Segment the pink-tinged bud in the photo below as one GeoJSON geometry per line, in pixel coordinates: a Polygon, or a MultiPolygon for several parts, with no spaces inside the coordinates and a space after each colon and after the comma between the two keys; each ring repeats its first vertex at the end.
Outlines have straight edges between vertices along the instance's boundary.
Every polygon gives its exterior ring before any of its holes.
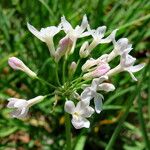
{"type": "Polygon", "coordinates": [[[110,67],[108,63],[102,62],[96,67],[96,69],[95,70],[85,74],[83,77],[86,78],[95,78],[100,77],[106,74],[110,69],[110,67]]]}
{"type": "Polygon", "coordinates": [[[77,66],[76,62],[73,61],[70,66],[70,70],[72,70],[74,72],[75,71],[77,66]]]}
{"type": "Polygon", "coordinates": [[[12,58],[9,58],[8,62],[9,66],[15,70],[20,70],[24,72],[30,76],[30,77],[35,78],[38,76],[32,71],[19,59],[15,57],[10,57],[12,58]]]}
{"type": "Polygon", "coordinates": [[[55,53],[55,61],[58,62],[62,56],[68,53],[69,53],[69,52],[71,49],[71,47],[73,43],[71,39],[68,37],[66,36],[60,40],[59,45],[55,53]]]}
{"type": "Polygon", "coordinates": [[[69,69],[69,76],[71,76],[75,73],[77,66],[76,62],[73,61],[70,66],[69,69]]]}

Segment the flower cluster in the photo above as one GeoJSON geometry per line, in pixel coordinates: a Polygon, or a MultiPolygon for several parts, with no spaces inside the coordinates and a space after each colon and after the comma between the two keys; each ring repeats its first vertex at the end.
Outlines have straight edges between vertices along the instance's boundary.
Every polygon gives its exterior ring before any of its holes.
{"type": "MultiPolygon", "coordinates": [[[[112,83],[108,82],[110,78],[114,75],[119,73],[125,71],[129,72],[133,80],[137,80],[133,74],[135,72],[141,70],[144,66],[144,64],[134,65],[136,59],[129,54],[132,49],[132,46],[127,38],[122,38],[116,41],[115,37],[117,30],[112,31],[112,33],[105,38],[106,26],[102,26],[95,29],[91,29],[87,19],[86,15],[84,15],[82,20],[81,25],[77,25],[74,29],[72,26],[66,19],[64,16],[61,19],[61,23],[57,26],[52,26],[43,28],[39,31],[34,27],[27,22],[27,26],[30,32],[47,45],[51,56],[56,64],[58,65],[63,56],[65,62],[69,56],[74,53],[76,47],[77,39],[89,36],[93,39],[91,43],[88,41],[83,42],[79,50],[79,60],[87,58],[86,62],[81,66],[81,74],[79,78],[73,79],[74,75],[79,64],[73,60],[69,67],[63,68],[64,69],[68,68],[69,81],[63,81],[63,84],[56,86],[52,86],[55,90],[54,94],[59,93],[60,97],[61,95],[63,100],[65,95],[65,98],[64,110],[68,113],[72,115],[72,123],[75,128],[79,129],[84,127],[89,129],[90,123],[88,119],[94,112],[99,113],[102,111],[102,105],[104,98],[101,91],[108,92],[114,91],[115,87],[112,83]],[[104,44],[105,43],[113,43],[113,50],[108,54],[104,54],[96,59],[90,57],[93,50],[100,44],[104,44]],[[59,42],[56,49],[55,47],[53,39],[55,35],[64,30],[65,35],[59,42]],[[115,67],[111,69],[109,63],[118,56],[120,57],[120,63],[115,67]],[[87,81],[88,84],[83,84],[87,81]],[[94,108],[92,107],[94,104],[94,108]]],[[[47,96],[39,96],[29,100],[20,99],[12,98],[8,99],[9,102],[7,106],[10,108],[14,108],[14,111],[12,112],[12,116],[18,118],[22,118],[26,117],[29,107],[45,99],[47,96]]],[[[20,70],[24,72],[31,77],[38,80],[42,81],[38,76],[38,75],[28,68],[22,61],[15,57],[10,57],[8,62],[11,67],[16,70],[20,70]]],[[[52,85],[49,83],[50,87],[52,85]]]]}

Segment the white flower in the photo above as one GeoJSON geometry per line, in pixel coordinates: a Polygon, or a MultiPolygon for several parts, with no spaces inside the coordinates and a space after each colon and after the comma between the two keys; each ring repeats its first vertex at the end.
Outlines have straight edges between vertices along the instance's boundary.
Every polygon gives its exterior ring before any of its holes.
{"type": "Polygon", "coordinates": [[[75,28],[74,30],[70,23],[66,20],[64,16],[61,18],[61,22],[64,32],[73,40],[71,41],[76,41],[78,37],[79,38],[84,37],[84,36],[88,36],[89,34],[84,33],[85,29],[87,28],[88,24],[87,16],[85,15],[84,14],[82,22],[80,26],[78,24],[75,28]]]}
{"type": "Polygon", "coordinates": [[[73,53],[75,47],[76,41],[79,37],[80,38],[90,35],[89,34],[88,32],[84,32],[88,25],[88,21],[86,15],[84,15],[83,18],[82,22],[80,26],[78,24],[75,28],[74,30],[73,28],[69,22],[68,22],[64,16],[61,18],[61,24],[65,33],[66,33],[69,38],[73,41],[73,45],[72,48],[71,53],[73,53]]]}
{"type": "Polygon", "coordinates": [[[129,44],[129,42],[127,38],[123,38],[119,39],[116,43],[115,37],[113,40],[114,48],[113,50],[108,56],[107,62],[109,62],[113,59],[119,55],[121,56],[123,53],[129,53],[132,49],[132,44],[129,44]]]}
{"type": "Polygon", "coordinates": [[[89,118],[94,112],[94,109],[87,104],[86,102],[80,101],[77,103],[76,108],[73,102],[71,101],[66,101],[65,104],[65,111],[70,114],[72,115],[72,119],[71,121],[74,127],[77,129],[84,128],[82,127],[89,128],[90,126],[90,122],[85,118],[89,118]]]}
{"type": "Polygon", "coordinates": [[[27,115],[29,108],[35,104],[40,102],[41,101],[46,97],[43,96],[38,96],[34,98],[29,100],[14,98],[9,98],[8,100],[9,102],[7,106],[9,108],[13,108],[14,110],[11,114],[12,117],[19,118],[25,118],[27,115]]]}
{"type": "Polygon", "coordinates": [[[115,88],[113,84],[107,83],[101,83],[104,81],[108,79],[108,77],[106,76],[102,76],[102,77],[94,79],[93,80],[91,86],[86,87],[82,93],[81,94],[81,101],[86,101],[84,102],[90,103],[91,100],[94,99],[95,111],[98,113],[100,113],[102,109],[102,100],[104,99],[103,95],[97,92],[98,91],[104,91],[109,92],[115,90],[115,88]]]}
{"type": "Polygon", "coordinates": [[[90,53],[98,44],[103,43],[109,43],[114,39],[116,32],[118,29],[116,29],[113,31],[112,32],[107,38],[103,38],[105,34],[106,28],[106,26],[98,27],[95,31],[94,29],[90,29],[90,28],[89,24],[87,28],[88,30],[88,32],[91,36],[92,34],[93,40],[92,42],[89,46],[87,42],[86,45],[87,46],[82,47],[82,52],[83,51],[86,51],[87,55],[86,53],[86,58],[90,53]],[[83,49],[84,47],[86,50],[83,49]]]}
{"type": "Polygon", "coordinates": [[[142,64],[137,65],[133,66],[136,60],[136,58],[135,58],[130,55],[126,53],[124,53],[121,58],[120,64],[122,71],[126,71],[129,72],[129,73],[131,76],[133,80],[137,81],[137,80],[133,74],[135,72],[137,72],[141,70],[145,65],[144,63],[142,64]]]}
{"type": "Polygon", "coordinates": [[[137,80],[133,74],[135,72],[137,72],[141,70],[145,65],[144,63],[142,64],[137,65],[133,66],[136,60],[137,59],[128,54],[128,52],[125,52],[121,55],[120,64],[106,73],[106,75],[110,77],[111,76],[124,71],[130,72],[129,73],[131,76],[133,80],[137,81],[137,80]]]}
{"type": "Polygon", "coordinates": [[[60,32],[61,28],[61,25],[57,26],[59,27],[53,26],[48,27],[44,28],[40,28],[42,29],[39,31],[31,25],[28,23],[27,22],[27,26],[30,32],[43,42],[45,42],[47,45],[52,56],[54,56],[55,50],[53,41],[53,37],[59,32],[60,32]]]}
{"type": "Polygon", "coordinates": [[[28,75],[33,78],[36,78],[37,76],[34,72],[27,67],[21,60],[15,57],[10,57],[8,61],[9,66],[15,70],[20,70],[24,72],[28,75]]]}

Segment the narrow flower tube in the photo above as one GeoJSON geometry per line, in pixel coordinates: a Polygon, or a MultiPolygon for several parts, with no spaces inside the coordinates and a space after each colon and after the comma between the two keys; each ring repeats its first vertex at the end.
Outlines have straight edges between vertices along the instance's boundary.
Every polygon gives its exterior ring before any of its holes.
{"type": "Polygon", "coordinates": [[[138,81],[137,80],[133,74],[135,72],[137,72],[141,70],[145,65],[144,63],[142,64],[137,65],[133,66],[136,60],[137,59],[133,57],[126,52],[124,52],[121,56],[120,63],[119,65],[109,71],[108,71],[106,75],[110,76],[109,77],[121,72],[125,71],[129,72],[129,73],[134,81],[138,81]]]}
{"type": "Polygon", "coordinates": [[[15,57],[10,57],[8,60],[8,62],[9,66],[15,70],[20,70],[24,72],[29,76],[33,78],[36,78],[37,77],[36,73],[35,73],[31,70],[19,59],[15,57]]]}
{"type": "Polygon", "coordinates": [[[33,105],[38,103],[42,101],[45,97],[46,96],[38,96],[34,98],[29,100],[14,98],[9,98],[8,101],[9,101],[7,105],[8,108],[10,108],[14,109],[11,114],[11,116],[15,118],[19,118],[21,119],[26,117],[30,107],[33,106],[33,105]]]}

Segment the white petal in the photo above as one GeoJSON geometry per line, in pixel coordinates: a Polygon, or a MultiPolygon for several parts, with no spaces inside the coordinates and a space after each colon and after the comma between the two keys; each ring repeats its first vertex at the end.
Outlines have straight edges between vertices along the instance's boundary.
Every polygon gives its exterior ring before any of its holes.
{"type": "Polygon", "coordinates": [[[15,109],[11,112],[11,116],[15,118],[20,118],[18,117],[21,113],[22,109],[15,109]]]}
{"type": "Polygon", "coordinates": [[[82,115],[84,118],[88,118],[89,117],[94,113],[94,109],[92,107],[88,106],[82,110],[82,115]]]}
{"type": "Polygon", "coordinates": [[[8,108],[14,108],[15,100],[13,100],[9,101],[9,103],[7,105],[8,108]]]}
{"type": "Polygon", "coordinates": [[[102,95],[98,93],[97,93],[94,99],[95,109],[96,112],[99,113],[102,111],[102,100],[104,99],[103,95],[102,95]]]}
{"type": "Polygon", "coordinates": [[[124,49],[128,48],[128,42],[129,42],[127,38],[122,38],[118,40],[115,46],[116,46],[116,49],[117,47],[119,51],[126,50],[124,49]]]}
{"type": "Polygon", "coordinates": [[[81,101],[85,101],[89,102],[93,97],[93,93],[91,91],[90,87],[86,87],[82,93],[81,94],[81,101]]]}
{"type": "Polygon", "coordinates": [[[66,34],[70,32],[72,29],[73,31],[73,29],[70,23],[66,20],[65,16],[64,16],[62,17],[61,18],[61,23],[66,34]]]}
{"type": "Polygon", "coordinates": [[[41,34],[38,30],[28,23],[27,22],[27,26],[30,32],[34,35],[39,39],[44,42],[45,42],[45,41],[41,34]]]}
{"type": "Polygon", "coordinates": [[[80,34],[80,38],[85,37],[91,35],[91,32],[85,31],[87,32],[83,32],[85,33],[80,34]]]}
{"type": "Polygon", "coordinates": [[[116,90],[115,89],[114,85],[109,83],[103,83],[98,86],[98,90],[102,90],[108,92],[116,90]]]}
{"type": "Polygon", "coordinates": [[[129,67],[128,70],[130,72],[137,72],[141,70],[145,65],[144,63],[142,64],[141,64],[134,66],[129,67]]]}
{"type": "Polygon", "coordinates": [[[65,103],[65,107],[64,108],[66,112],[72,114],[73,113],[75,109],[75,105],[74,105],[73,101],[66,101],[65,103]]]}
{"type": "Polygon", "coordinates": [[[80,129],[84,127],[87,128],[89,128],[90,124],[90,122],[86,119],[81,117],[77,119],[73,118],[71,121],[73,125],[76,129],[80,129]]]}
{"type": "Polygon", "coordinates": [[[89,103],[84,100],[85,101],[79,101],[76,106],[75,111],[76,112],[80,112],[85,109],[85,108],[89,103]]]}
{"type": "Polygon", "coordinates": [[[101,39],[100,43],[109,43],[115,39],[116,31],[117,33],[118,29],[114,29],[116,30],[113,30],[111,34],[106,38],[105,39],[101,39]]]}
{"type": "Polygon", "coordinates": [[[85,16],[84,14],[81,25],[80,27],[82,32],[87,28],[88,22],[86,14],[85,16]]]}
{"type": "Polygon", "coordinates": [[[26,107],[28,104],[29,103],[25,100],[19,100],[15,102],[14,107],[18,107],[16,108],[22,107],[26,107]]]}
{"type": "Polygon", "coordinates": [[[99,38],[105,37],[104,36],[106,30],[106,26],[101,26],[103,27],[98,27],[96,31],[97,35],[98,33],[99,38]]]}

